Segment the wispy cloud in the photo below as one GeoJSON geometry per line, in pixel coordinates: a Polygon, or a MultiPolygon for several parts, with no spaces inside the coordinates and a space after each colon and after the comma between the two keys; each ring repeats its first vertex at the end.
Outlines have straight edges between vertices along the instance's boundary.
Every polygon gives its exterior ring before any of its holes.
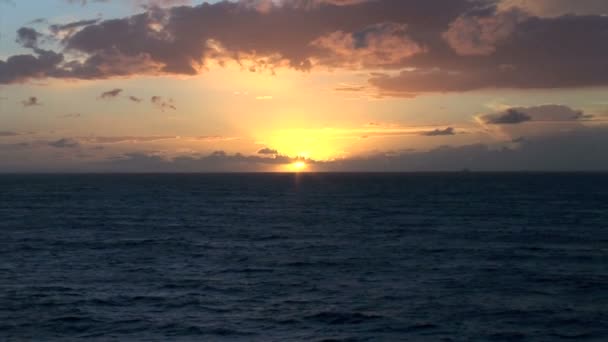
{"type": "Polygon", "coordinates": [[[77,140],[69,138],[63,138],[58,140],[49,142],[48,145],[55,148],[76,148],[80,146],[80,144],[77,140]]]}
{"type": "Polygon", "coordinates": [[[166,108],[167,109],[176,110],[177,109],[175,105],[174,104],[174,100],[170,98],[169,99],[165,99],[161,96],[152,96],[150,100],[152,104],[159,108],[160,110],[164,112],[166,108]]]}
{"type": "Polygon", "coordinates": [[[77,119],[82,117],[83,116],[79,113],[67,113],[69,114],[64,114],[60,116],[60,118],[69,119],[77,119]]]}
{"type": "Polygon", "coordinates": [[[176,139],[179,137],[173,136],[93,136],[91,137],[79,137],[78,140],[88,143],[95,144],[107,144],[130,143],[140,143],[160,141],[167,140],[176,139]]]}
{"type": "Polygon", "coordinates": [[[32,96],[27,99],[20,102],[25,107],[39,106],[42,105],[42,104],[37,97],[33,96],[32,96]]]}
{"type": "Polygon", "coordinates": [[[268,148],[265,148],[258,150],[257,153],[263,155],[277,155],[279,154],[277,150],[268,148]]]}
{"type": "Polygon", "coordinates": [[[421,132],[420,135],[432,137],[437,136],[448,136],[455,135],[456,133],[455,129],[451,127],[448,127],[444,129],[436,129],[434,130],[421,132]]]}
{"type": "Polygon", "coordinates": [[[99,97],[101,99],[110,99],[115,98],[120,95],[123,91],[123,89],[117,88],[111,90],[103,92],[99,97]]]}

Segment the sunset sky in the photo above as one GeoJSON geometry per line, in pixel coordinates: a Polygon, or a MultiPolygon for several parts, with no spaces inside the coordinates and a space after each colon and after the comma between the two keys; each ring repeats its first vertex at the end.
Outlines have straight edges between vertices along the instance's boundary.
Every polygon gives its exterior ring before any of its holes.
{"type": "Polygon", "coordinates": [[[232,1],[122,0],[0,0],[0,172],[71,172],[334,171],[553,170],[608,170],[608,0],[250,0],[232,1]]]}

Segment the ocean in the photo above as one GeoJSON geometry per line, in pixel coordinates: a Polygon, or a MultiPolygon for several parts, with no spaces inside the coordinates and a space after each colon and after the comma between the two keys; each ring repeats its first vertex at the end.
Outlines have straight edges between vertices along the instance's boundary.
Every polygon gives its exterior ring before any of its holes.
{"type": "Polygon", "coordinates": [[[608,341],[608,174],[510,173],[460,173],[424,174],[180,174],[94,175],[0,175],[0,341],[537,341],[608,341]]]}

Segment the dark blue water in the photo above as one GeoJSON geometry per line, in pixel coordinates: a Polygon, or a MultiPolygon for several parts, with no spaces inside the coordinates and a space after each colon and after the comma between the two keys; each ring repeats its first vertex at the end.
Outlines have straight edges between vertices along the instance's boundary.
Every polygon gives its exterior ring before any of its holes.
{"type": "Polygon", "coordinates": [[[326,174],[279,175],[0,175],[0,341],[99,340],[150,341],[608,341],[608,174],[455,174],[366,175],[326,174]]]}

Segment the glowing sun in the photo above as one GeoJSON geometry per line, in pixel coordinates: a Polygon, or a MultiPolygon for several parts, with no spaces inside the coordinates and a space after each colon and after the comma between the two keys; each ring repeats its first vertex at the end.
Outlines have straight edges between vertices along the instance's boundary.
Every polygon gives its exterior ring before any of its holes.
{"type": "Polygon", "coordinates": [[[307,170],[308,166],[304,161],[295,161],[289,165],[289,169],[293,172],[303,172],[307,170]]]}

